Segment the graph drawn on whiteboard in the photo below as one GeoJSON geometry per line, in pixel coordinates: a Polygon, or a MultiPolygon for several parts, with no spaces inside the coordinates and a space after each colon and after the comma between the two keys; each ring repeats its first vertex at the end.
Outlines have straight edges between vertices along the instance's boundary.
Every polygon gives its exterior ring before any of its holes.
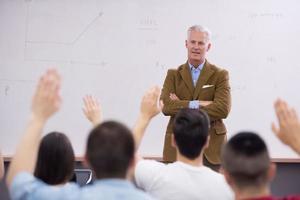
{"type": "Polygon", "coordinates": [[[72,11],[66,13],[57,11],[53,14],[49,14],[51,7],[45,8],[36,2],[26,1],[27,5],[25,38],[24,51],[24,57],[26,61],[55,62],[74,64],[95,65],[102,66],[102,67],[107,65],[107,61],[103,61],[103,59],[94,60],[86,59],[81,60],[76,59],[76,53],[77,45],[84,36],[96,26],[99,26],[100,19],[104,14],[102,11],[86,17],[85,22],[80,24],[72,23],[72,25],[68,22],[77,20],[69,20],[73,17],[72,14],[76,10],[72,11]],[[44,11],[46,14],[42,15],[40,10],[44,11]],[[45,26],[45,22],[49,23],[45,26]],[[75,52],[75,56],[71,55],[75,52]]]}

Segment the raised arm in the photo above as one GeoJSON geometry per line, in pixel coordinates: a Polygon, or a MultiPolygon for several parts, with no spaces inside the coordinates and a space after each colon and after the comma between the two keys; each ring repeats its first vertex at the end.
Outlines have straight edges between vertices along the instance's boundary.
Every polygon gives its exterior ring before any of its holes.
{"type": "Polygon", "coordinates": [[[159,87],[154,87],[152,88],[146,92],[142,99],[140,107],[140,112],[136,123],[133,129],[133,132],[136,146],[136,150],[138,149],[143,138],[146,129],[149,123],[153,117],[160,113],[163,106],[162,102],[158,102],[160,93],[160,91],[159,87]]]}
{"type": "Polygon", "coordinates": [[[1,151],[0,152],[0,180],[3,178],[4,174],[4,161],[1,151]]]}
{"type": "Polygon", "coordinates": [[[83,111],[87,119],[95,126],[96,126],[101,123],[102,118],[100,105],[97,99],[94,97],[90,95],[86,95],[83,99],[84,103],[83,111]]]}
{"type": "Polygon", "coordinates": [[[275,101],[274,106],[278,122],[279,127],[276,127],[275,123],[272,123],[272,129],[276,136],[285,144],[289,146],[300,155],[300,122],[296,112],[293,108],[290,108],[286,102],[282,100],[279,99],[275,101]]]}
{"type": "Polygon", "coordinates": [[[34,95],[32,100],[31,113],[25,132],[21,141],[17,147],[15,155],[14,155],[8,171],[7,180],[8,187],[10,186],[14,177],[21,171],[25,171],[33,174],[34,167],[36,162],[37,154],[41,136],[42,130],[47,120],[55,113],[59,110],[61,103],[61,99],[59,94],[60,86],[61,82],[60,77],[55,70],[48,70],[45,75],[41,77],[38,84],[34,95]]]}

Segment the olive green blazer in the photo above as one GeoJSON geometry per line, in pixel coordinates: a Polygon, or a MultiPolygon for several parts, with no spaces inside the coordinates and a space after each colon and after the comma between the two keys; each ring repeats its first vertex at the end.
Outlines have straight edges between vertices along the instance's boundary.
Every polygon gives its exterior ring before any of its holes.
{"type": "Polygon", "coordinates": [[[222,120],[228,116],[231,106],[231,98],[229,82],[229,76],[227,71],[216,66],[206,61],[198,79],[196,86],[193,85],[191,74],[188,63],[183,64],[176,69],[172,69],[168,70],[164,83],[161,96],[161,99],[164,103],[163,114],[170,117],[166,132],[163,155],[165,161],[176,161],[176,152],[171,143],[172,125],[175,114],[182,108],[188,108],[189,101],[193,100],[212,101],[214,102],[206,107],[202,106],[201,109],[205,110],[209,116],[211,121],[211,126],[209,132],[210,136],[209,147],[205,150],[204,154],[208,161],[214,164],[220,164],[221,145],[226,141],[226,128],[222,120]],[[173,101],[169,98],[170,93],[175,93],[180,100],[173,101]]]}

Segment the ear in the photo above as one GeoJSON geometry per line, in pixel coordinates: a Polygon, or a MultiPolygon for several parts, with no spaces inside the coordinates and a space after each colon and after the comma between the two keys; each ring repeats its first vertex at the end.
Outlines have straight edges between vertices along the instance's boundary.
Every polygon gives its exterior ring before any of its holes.
{"type": "Polygon", "coordinates": [[[208,46],[206,51],[208,52],[209,51],[211,47],[211,43],[209,42],[208,46]]]}
{"type": "Polygon", "coordinates": [[[230,187],[233,187],[233,183],[234,183],[229,173],[223,168],[220,169],[222,170],[220,170],[224,176],[224,177],[226,181],[230,187]]]}
{"type": "Polygon", "coordinates": [[[187,49],[188,42],[189,41],[185,40],[185,46],[187,49]]]}
{"type": "Polygon", "coordinates": [[[271,162],[268,170],[268,175],[267,173],[268,177],[268,181],[270,182],[275,178],[276,174],[276,167],[277,169],[276,164],[272,163],[271,162]]]}
{"type": "Polygon", "coordinates": [[[177,150],[177,146],[174,136],[174,134],[171,134],[171,143],[172,147],[176,148],[177,150]]]}

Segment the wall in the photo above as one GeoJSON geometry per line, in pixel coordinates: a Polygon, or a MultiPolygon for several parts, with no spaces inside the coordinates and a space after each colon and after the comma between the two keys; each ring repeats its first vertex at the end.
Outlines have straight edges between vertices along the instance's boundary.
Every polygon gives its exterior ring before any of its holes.
{"type": "MultiPolygon", "coordinates": [[[[0,146],[6,156],[12,155],[28,120],[30,102],[34,87],[40,74],[50,67],[57,67],[63,78],[63,108],[48,123],[44,133],[54,130],[66,132],[72,140],[77,156],[81,156],[84,150],[87,133],[91,127],[82,113],[82,97],[86,94],[92,94],[98,97],[102,105],[104,119],[118,119],[133,127],[138,112],[140,100],[144,91],[153,85],[162,85],[168,68],[175,68],[186,61],[186,50],[183,43],[186,38],[186,29],[193,24],[204,24],[212,30],[212,48],[209,53],[208,61],[229,70],[232,89],[232,110],[226,122],[230,136],[240,130],[249,129],[257,131],[267,142],[273,158],[298,158],[294,153],[280,143],[272,134],[270,128],[271,121],[274,120],[273,101],[279,96],[286,99],[299,110],[300,95],[297,94],[300,75],[298,58],[300,26],[298,9],[300,2],[296,0],[253,0],[249,1],[227,0],[200,1],[196,0],[183,1],[177,0],[134,0],[130,1],[90,0],[36,0],[0,0],[0,125],[0,146]]],[[[165,128],[168,118],[161,115],[150,125],[140,150],[144,156],[161,156],[165,128]]]]}

